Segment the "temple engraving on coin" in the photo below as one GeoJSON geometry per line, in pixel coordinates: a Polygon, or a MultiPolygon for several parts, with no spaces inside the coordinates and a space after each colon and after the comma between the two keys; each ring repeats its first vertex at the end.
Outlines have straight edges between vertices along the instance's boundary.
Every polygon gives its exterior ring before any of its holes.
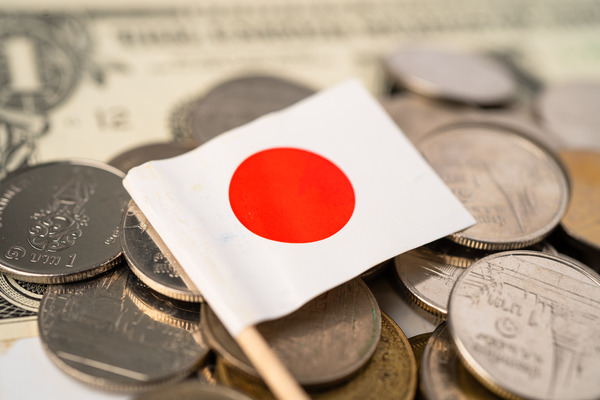
{"type": "Polygon", "coordinates": [[[500,394],[507,393],[526,398],[557,399],[591,399],[600,396],[600,385],[594,377],[600,365],[600,351],[596,343],[600,338],[600,277],[592,271],[566,259],[531,251],[514,251],[495,254],[477,261],[461,275],[451,296],[449,307],[449,325],[461,356],[467,366],[486,386],[500,394]]]}

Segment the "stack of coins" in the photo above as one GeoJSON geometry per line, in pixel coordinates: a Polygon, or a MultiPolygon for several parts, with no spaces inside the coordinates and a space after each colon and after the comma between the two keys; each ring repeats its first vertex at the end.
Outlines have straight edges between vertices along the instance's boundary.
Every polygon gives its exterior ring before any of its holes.
{"type": "MultiPolygon", "coordinates": [[[[359,278],[330,290],[284,318],[259,324],[258,329],[312,399],[506,398],[591,399],[600,397],[600,386],[593,377],[600,360],[596,342],[600,337],[600,278],[597,274],[600,224],[597,209],[600,175],[596,113],[588,107],[598,98],[598,85],[580,83],[546,88],[540,93],[524,93],[536,85],[523,85],[504,64],[484,55],[414,47],[393,52],[384,62],[395,87],[393,96],[381,99],[382,105],[478,222],[474,226],[384,262],[369,274],[370,279],[393,279],[402,289],[397,301],[408,301],[438,324],[436,331],[408,339],[395,322],[381,310],[370,288],[359,278]]],[[[67,161],[42,164],[13,172],[0,182],[0,272],[0,287],[32,314],[39,309],[39,336],[50,359],[67,374],[84,383],[104,390],[134,393],[141,399],[165,398],[266,399],[274,397],[140,210],[121,187],[122,174],[142,162],[179,155],[230,129],[297,102],[313,93],[313,89],[278,76],[252,75],[217,83],[210,91],[177,106],[171,116],[174,142],[143,144],[107,162],[67,161]]]]}
{"type": "Polygon", "coordinates": [[[598,140],[594,98],[598,98],[598,85],[580,83],[547,88],[541,93],[533,93],[531,102],[518,95],[520,84],[504,66],[485,56],[433,49],[411,49],[398,50],[386,59],[386,66],[401,93],[381,103],[477,221],[476,225],[438,241],[398,256],[393,260],[404,298],[442,322],[424,346],[420,368],[420,395],[428,399],[459,398],[532,398],[547,399],[570,398],[599,398],[600,386],[585,378],[600,364],[600,353],[591,350],[598,333],[600,278],[596,272],[578,261],[558,253],[553,244],[583,260],[582,253],[564,244],[564,232],[577,247],[596,250],[600,219],[596,218],[595,195],[600,188],[600,165],[594,149],[598,140]]]}

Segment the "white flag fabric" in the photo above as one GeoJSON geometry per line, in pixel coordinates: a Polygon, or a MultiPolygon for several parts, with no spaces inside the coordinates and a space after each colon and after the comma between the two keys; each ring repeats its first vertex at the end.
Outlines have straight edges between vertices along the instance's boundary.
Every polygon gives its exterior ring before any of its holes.
{"type": "Polygon", "coordinates": [[[124,185],[145,215],[227,328],[235,336],[248,326],[288,314],[321,293],[355,277],[371,267],[396,255],[472,225],[475,221],[432,170],[384,111],[359,82],[353,80],[316,94],[284,110],[264,116],[244,126],[234,129],[183,155],[167,160],[153,161],[132,169],[125,178],[124,185]]]}

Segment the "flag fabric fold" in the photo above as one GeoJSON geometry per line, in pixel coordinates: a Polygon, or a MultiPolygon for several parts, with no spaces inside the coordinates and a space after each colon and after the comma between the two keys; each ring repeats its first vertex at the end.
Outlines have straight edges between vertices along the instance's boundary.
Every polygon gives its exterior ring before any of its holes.
{"type": "Polygon", "coordinates": [[[234,129],[183,155],[167,160],[153,161],[130,170],[123,182],[127,190],[229,331],[235,336],[245,327],[289,313],[323,292],[353,278],[376,264],[396,255],[472,225],[475,221],[428,165],[379,105],[357,81],[349,81],[310,97],[284,110],[264,116],[244,126],[234,129]]]}

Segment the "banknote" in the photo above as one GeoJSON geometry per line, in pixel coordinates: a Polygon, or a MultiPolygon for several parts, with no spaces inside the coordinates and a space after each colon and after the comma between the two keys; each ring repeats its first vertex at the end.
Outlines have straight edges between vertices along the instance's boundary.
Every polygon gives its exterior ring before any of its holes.
{"type": "MultiPolygon", "coordinates": [[[[290,79],[315,89],[321,89],[356,76],[376,95],[386,94],[390,85],[382,60],[398,47],[421,44],[475,51],[496,56],[518,69],[526,72],[533,82],[544,83],[585,77],[600,78],[600,0],[548,1],[524,0],[456,1],[451,4],[440,0],[397,0],[263,0],[251,2],[243,0],[172,2],[154,0],[149,2],[87,1],[74,3],[64,0],[15,2],[0,0],[0,177],[17,168],[39,162],[77,157],[106,161],[125,150],[145,143],[173,139],[170,122],[176,106],[202,95],[219,83],[241,75],[271,74],[290,79]]],[[[0,340],[12,321],[22,325],[35,320],[35,310],[18,313],[11,304],[0,305],[0,340]]],[[[23,328],[23,336],[35,334],[35,329],[23,328]]],[[[19,336],[13,328],[7,336],[19,336]]]]}

